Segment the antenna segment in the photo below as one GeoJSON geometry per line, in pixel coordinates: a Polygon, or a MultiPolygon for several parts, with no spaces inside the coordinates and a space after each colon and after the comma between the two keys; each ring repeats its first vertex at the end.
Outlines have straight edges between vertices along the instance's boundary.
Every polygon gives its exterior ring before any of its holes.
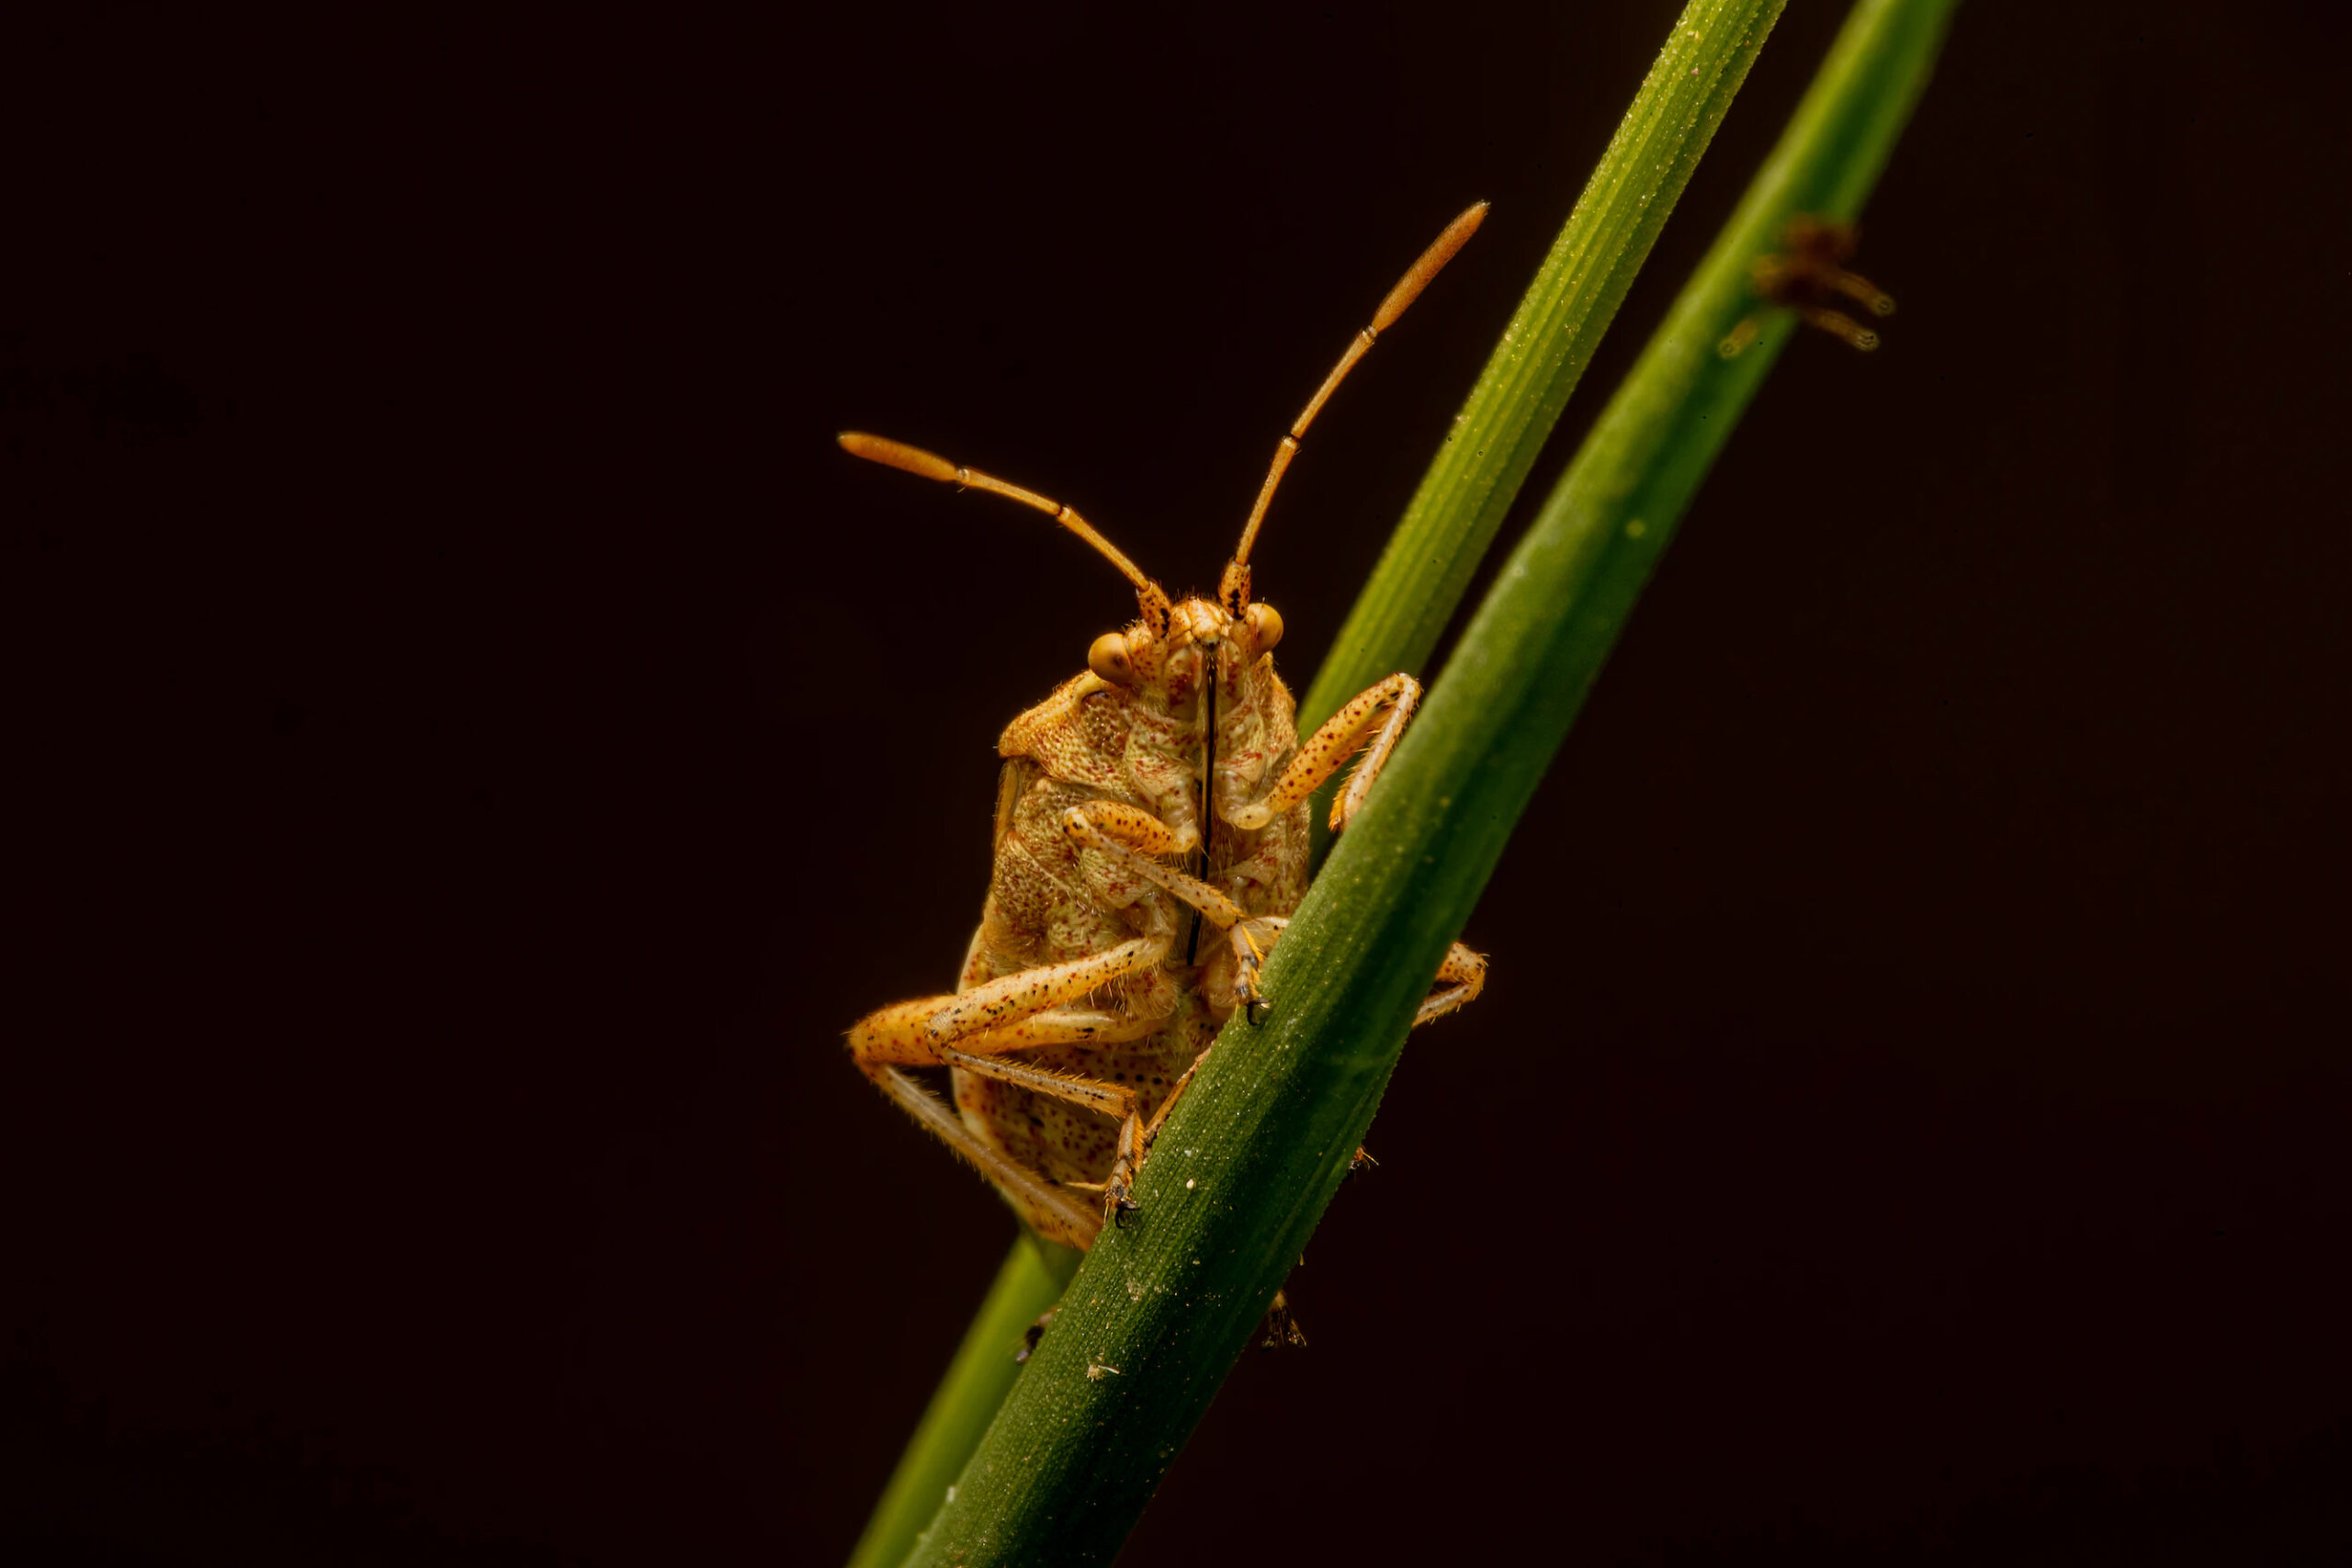
{"type": "Polygon", "coordinates": [[[1282,440],[1233,557],[1233,568],[1246,566],[1258,532],[1274,493],[1306,430],[1339,385],[1373,345],[1380,333],[1390,327],[1476,231],[1490,207],[1482,200],[1458,215],[1396,284],[1377,308],[1369,325],[1361,330],[1282,440]]]}

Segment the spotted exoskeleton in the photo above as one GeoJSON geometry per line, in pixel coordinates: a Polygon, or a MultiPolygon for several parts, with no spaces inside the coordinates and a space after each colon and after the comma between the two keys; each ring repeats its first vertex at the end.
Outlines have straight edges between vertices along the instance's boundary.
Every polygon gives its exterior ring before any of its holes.
{"type": "MultiPolygon", "coordinates": [[[[1459,216],[1388,294],[1283,439],[1215,598],[1173,599],[1067,505],[909,446],[854,432],[839,438],[850,454],[937,480],[997,494],[1048,513],[1111,561],[1136,588],[1137,620],[1094,641],[1086,669],[1003,731],[990,889],[955,991],[874,1011],[848,1032],[855,1062],[882,1089],[995,1184],[1023,1219],[1049,1239],[1084,1250],[1105,1222],[1135,1208],[1134,1183],[1159,1127],[1233,1010],[1268,1007],[1258,974],[1308,883],[1309,795],[1361,750],[1364,755],[1334,802],[1329,825],[1339,831],[1364,799],[1413,711],[1420,688],[1408,674],[1393,674],[1358,695],[1301,743],[1293,698],[1272,667],[1282,617],[1252,596],[1249,556],[1270,502],[1307,427],[1345,375],[1477,228],[1484,203],[1459,216]],[[909,1072],[925,1067],[949,1070],[953,1109],[909,1072]]],[[[1483,986],[1485,960],[1454,944],[1415,1021],[1423,1023],[1469,1002],[1483,986]]]]}

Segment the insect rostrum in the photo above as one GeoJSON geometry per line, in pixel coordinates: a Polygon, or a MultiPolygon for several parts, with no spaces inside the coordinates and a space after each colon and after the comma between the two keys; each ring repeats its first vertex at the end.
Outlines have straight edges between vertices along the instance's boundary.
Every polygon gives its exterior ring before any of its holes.
{"type": "MultiPolygon", "coordinates": [[[[1334,831],[1356,811],[1408,721],[1421,689],[1408,674],[1394,673],[1355,696],[1302,744],[1294,703],[1271,658],[1283,627],[1272,606],[1252,600],[1249,555],[1273,493],[1306,430],[1343,377],[1477,228],[1484,203],[1457,218],[1389,293],[1283,438],[1215,598],[1174,600],[1068,506],[914,447],[859,433],[839,437],[850,454],[964,488],[988,491],[1048,513],[1117,566],[1137,592],[1138,619],[1092,643],[1086,669],[1003,731],[990,889],[954,992],[882,1008],[849,1031],[854,1059],[882,1089],[995,1184],[1023,1219],[1049,1239],[1085,1250],[1103,1223],[1134,1207],[1134,1180],[1159,1126],[1231,1013],[1267,1006],[1257,974],[1307,886],[1309,795],[1360,750],[1366,753],[1332,807],[1334,831]],[[953,1110],[910,1074],[910,1067],[949,1069],[953,1110]]],[[[1485,960],[1454,943],[1415,1021],[1423,1023],[1473,999],[1484,982],[1485,960]]]]}

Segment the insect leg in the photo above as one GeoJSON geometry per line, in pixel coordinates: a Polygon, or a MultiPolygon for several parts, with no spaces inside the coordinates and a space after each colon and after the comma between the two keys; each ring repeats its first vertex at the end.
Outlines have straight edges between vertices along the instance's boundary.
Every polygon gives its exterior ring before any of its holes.
{"type": "MultiPolygon", "coordinates": [[[[988,1055],[1066,1043],[1117,1043],[1142,1038],[1157,1028],[1166,1012],[1145,1007],[1121,1010],[1086,1007],[1053,1008],[1010,1023],[959,1037],[956,1043],[966,1052],[988,1055]]],[[[937,996],[893,1005],[868,1015],[849,1031],[850,1046],[858,1059],[911,1066],[944,1066],[944,1049],[930,1032],[930,1021],[958,998],[953,996],[937,996]]]]}
{"type": "Polygon", "coordinates": [[[899,1065],[947,1066],[1037,1089],[1124,1119],[1120,1161],[1112,1173],[1116,1191],[1105,1204],[1129,1208],[1141,1131],[1130,1091],[1060,1077],[1030,1066],[994,1061],[988,1054],[1075,1042],[1107,1043],[1139,1038],[1159,1026],[1159,1017],[1076,1007],[1050,1010],[1006,1026],[964,1037],[961,1049],[935,1043],[926,1023],[951,998],[932,998],[878,1010],[852,1029],[849,1041],[858,1066],[904,1109],[996,1185],[1021,1215],[1048,1238],[1085,1250],[1099,1228],[1099,1220],[1065,1192],[980,1139],[938,1099],[899,1069],[899,1065]]]}
{"type": "Polygon", "coordinates": [[[1230,823],[1248,831],[1260,829],[1306,798],[1369,739],[1369,750],[1333,805],[1329,824],[1335,832],[1343,828],[1362,804],[1418,704],[1422,690],[1414,677],[1399,672],[1384,679],[1343,705],[1300,747],[1282,773],[1260,798],[1220,812],[1230,823]]]}
{"type": "Polygon", "coordinates": [[[948,1064],[965,1072],[1055,1098],[1085,1109],[1121,1119],[1121,1129],[1113,1164],[1102,1189],[1104,1217],[1114,1219],[1137,1207],[1132,1197],[1135,1178],[1144,1157],[1145,1133],[1135,1091],[1125,1087],[1040,1066],[1034,1064],[969,1054],[951,1046],[940,1050],[948,1064]]]}
{"type": "Polygon", "coordinates": [[[1159,935],[1131,942],[1089,958],[1032,969],[973,986],[953,997],[923,998],[879,1010],[851,1028],[848,1043],[860,1067],[906,1109],[980,1169],[1042,1233],[1081,1248],[1091,1245],[1093,1228],[1070,1240],[1068,1195],[986,1145],[898,1066],[949,1066],[1053,1094],[1123,1118],[1119,1149],[1105,1192],[1105,1211],[1113,1215],[1131,1209],[1134,1173],[1141,1154],[1141,1122],[1129,1092],[1062,1077],[1034,1066],[991,1060],[999,1053],[1066,1043],[1108,1043],[1141,1037],[1156,1027],[1164,1012],[1063,1006],[1114,978],[1155,968],[1169,951],[1169,937],[1159,935]],[[1059,1206],[1040,1207],[1043,1193],[1059,1206]]]}
{"type": "Polygon", "coordinates": [[[951,998],[931,998],[880,1010],[852,1028],[849,1042],[858,1066],[889,1096],[1000,1188],[1020,1214],[1049,1238],[1083,1249],[1090,1246],[1100,1222],[1062,1190],[983,1141],[934,1096],[899,1069],[899,1065],[947,1066],[1042,1090],[1124,1119],[1121,1162],[1112,1173],[1118,1191],[1109,1201],[1133,1207],[1130,1195],[1141,1132],[1130,1090],[1058,1076],[1028,1065],[994,1061],[989,1054],[1065,1043],[1113,1043],[1138,1038],[1159,1027],[1159,1017],[1083,1008],[1052,1009],[1008,1025],[963,1037],[961,1050],[932,1040],[927,1022],[951,998]]]}
{"type": "Polygon", "coordinates": [[[1046,1238],[1080,1250],[1089,1249],[1100,1228],[1100,1220],[1088,1207],[981,1140],[938,1099],[893,1066],[862,1058],[858,1066],[894,1100],[996,1186],[1023,1220],[1046,1238]]]}
{"type": "MultiPolygon", "coordinates": [[[[1125,837],[1149,854],[1154,844],[1173,839],[1157,818],[1135,808],[1105,803],[1101,806],[1069,809],[1062,818],[1066,833],[1111,860],[1122,869],[1162,887],[1228,935],[1235,968],[1234,992],[1238,1000],[1253,1007],[1263,1001],[1255,979],[1265,951],[1255,938],[1265,935],[1267,946],[1285,921],[1279,917],[1250,917],[1225,893],[1197,878],[1139,854],[1119,840],[1125,837]]],[[[1229,1011],[1234,1000],[1227,998],[1223,1004],[1229,1011]]]]}
{"type": "Polygon", "coordinates": [[[1136,1115],[1136,1093],[1127,1088],[1023,1062],[969,1053],[955,1047],[942,1047],[941,1055],[951,1066],[978,1076],[1044,1094],[1102,1114],[1124,1118],[1136,1115]]]}
{"type": "MultiPolygon", "coordinates": [[[[1208,979],[1211,1005],[1223,1010],[1257,1002],[1254,970],[1288,924],[1286,917],[1257,917],[1235,923],[1231,929],[1234,950],[1239,954],[1247,942],[1250,957],[1236,959],[1240,975],[1229,984],[1222,983],[1214,966],[1208,979]],[[1263,936],[1262,944],[1251,940],[1252,931],[1263,936]]],[[[1455,942],[1441,964],[1434,984],[1439,987],[1420,1004],[1413,1022],[1414,1028],[1457,1010],[1470,1002],[1483,990],[1487,964],[1484,956],[1455,942]]],[[[1140,1135],[1136,1168],[1140,1168],[1166,1120],[1215,1045],[1204,1048],[1172,1087],[1140,1135]]],[[[1373,1164],[1369,1155],[1360,1147],[1351,1164],[1373,1164]]]]}
{"type": "Polygon", "coordinates": [[[1229,948],[1233,961],[1233,979],[1229,987],[1219,987],[1212,977],[1212,1005],[1220,1000],[1219,992],[1229,988],[1231,998],[1225,1003],[1227,1008],[1238,1004],[1252,1010],[1252,1021],[1256,1020],[1255,1009],[1266,1003],[1257,979],[1279,934],[1288,922],[1287,917],[1259,917],[1236,924],[1229,932],[1229,948]]]}
{"type": "MultiPolygon", "coordinates": [[[[1438,987],[1420,1003],[1411,1025],[1416,1028],[1464,1007],[1477,997],[1484,987],[1487,966],[1486,957],[1455,942],[1442,962],[1433,984],[1438,987]]],[[[1208,979],[1211,1006],[1227,1008],[1256,1001],[1253,971],[1245,968],[1232,986],[1220,985],[1220,976],[1213,970],[1208,979]]],[[[1146,1134],[1147,1146],[1176,1095],[1198,1067],[1198,1060],[1170,1096],[1146,1134]]],[[[1350,1174],[1378,1164],[1361,1145],[1351,1159],[1350,1174]]],[[[1274,927],[1263,944],[1270,950],[1287,919],[1267,917],[1251,924],[1274,927]]],[[[1236,927],[1237,939],[1243,928],[1236,927]]]]}
{"type": "MultiPolygon", "coordinates": [[[[947,1044],[984,1032],[994,1032],[1074,1000],[1111,981],[1154,969],[1164,960],[1171,944],[1170,936],[1157,934],[1136,938],[1084,958],[1024,970],[974,986],[945,1000],[924,1026],[933,1044],[947,1044]]],[[[870,1021],[901,1010],[910,1003],[874,1015],[870,1021]]]]}
{"type": "Polygon", "coordinates": [[[1413,1021],[1415,1028],[1463,1008],[1482,992],[1487,970],[1487,959],[1457,942],[1452,945],[1436,976],[1435,984],[1442,987],[1422,1001],[1413,1021]]]}
{"type": "Polygon", "coordinates": [[[1105,856],[1122,870],[1158,886],[1197,911],[1220,930],[1229,929],[1246,914],[1229,897],[1204,881],[1147,856],[1173,852],[1174,837],[1159,819],[1136,808],[1106,802],[1063,812],[1063,829],[1073,840],[1105,856]]]}
{"type": "MultiPolygon", "coordinates": [[[[1232,974],[1227,972],[1223,959],[1212,964],[1204,980],[1209,1004],[1220,1016],[1254,999],[1254,973],[1289,922],[1284,917],[1255,917],[1234,928],[1232,974]],[[1244,940],[1250,940],[1251,951],[1244,951],[1244,940]]],[[[1435,988],[1421,1003],[1412,1022],[1415,1028],[1463,1008],[1482,992],[1487,969],[1486,957],[1455,942],[1442,960],[1433,982],[1435,988]]]]}

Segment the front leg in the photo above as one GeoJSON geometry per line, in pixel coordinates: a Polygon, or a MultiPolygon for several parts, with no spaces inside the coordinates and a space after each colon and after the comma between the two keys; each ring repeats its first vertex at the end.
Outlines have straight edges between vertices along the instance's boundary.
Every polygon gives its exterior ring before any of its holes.
{"type": "MultiPolygon", "coordinates": [[[[1251,917],[1226,893],[1153,857],[1181,852],[1179,844],[1165,825],[1147,812],[1114,803],[1101,803],[1083,808],[1072,807],[1062,814],[1063,829],[1070,839],[1102,856],[1106,864],[1129,877],[1157,886],[1199,913],[1204,919],[1227,935],[1232,962],[1227,987],[1253,1008],[1263,1001],[1255,981],[1268,944],[1287,920],[1281,917],[1251,917]]],[[[1229,997],[1220,1003],[1213,990],[1212,1004],[1229,1013],[1234,1003],[1229,997]]]]}
{"type": "Polygon", "coordinates": [[[1422,689],[1413,677],[1400,672],[1384,679],[1346,704],[1303,743],[1281,773],[1260,797],[1221,811],[1228,822],[1246,830],[1258,830],[1305,800],[1360,749],[1369,748],[1333,805],[1329,824],[1334,832],[1342,829],[1360,806],[1387,760],[1419,702],[1422,689]]]}
{"type": "MultiPolygon", "coordinates": [[[[1211,958],[1204,981],[1211,1008],[1222,1018],[1240,1005],[1255,1009],[1264,1002],[1256,980],[1270,950],[1288,923],[1286,916],[1250,916],[1223,891],[1149,857],[1171,852],[1168,830],[1148,813],[1108,802],[1063,813],[1063,831],[1124,872],[1166,890],[1227,935],[1228,942],[1211,958]]],[[[1474,1000],[1485,986],[1486,958],[1456,942],[1440,964],[1433,991],[1416,1011],[1416,1027],[1451,1012],[1474,1000]]],[[[1360,797],[1371,782],[1364,775],[1384,761],[1419,691],[1408,676],[1391,677],[1409,687],[1382,729],[1380,741],[1342,795],[1341,805],[1360,797]]],[[[1387,682],[1365,694],[1317,734],[1321,736],[1341,723],[1361,704],[1369,711],[1387,682]]],[[[1368,728],[1369,716],[1358,716],[1356,728],[1368,728]]]]}

